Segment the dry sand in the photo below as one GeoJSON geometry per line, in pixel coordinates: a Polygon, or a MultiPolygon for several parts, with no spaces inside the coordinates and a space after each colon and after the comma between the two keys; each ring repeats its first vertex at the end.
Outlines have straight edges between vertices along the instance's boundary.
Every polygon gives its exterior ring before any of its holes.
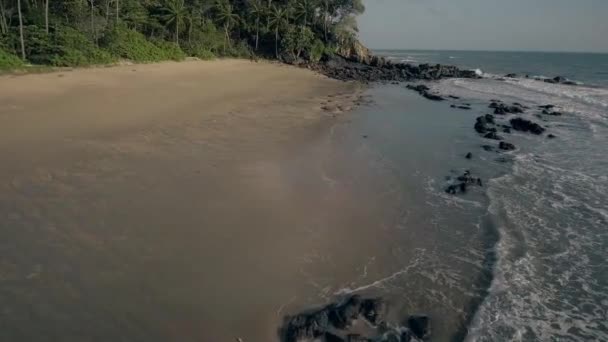
{"type": "Polygon", "coordinates": [[[359,247],[370,248],[369,236],[344,240],[349,231],[366,226],[385,209],[361,202],[371,191],[363,186],[336,190],[335,178],[354,176],[357,161],[326,153],[328,138],[337,113],[350,109],[359,98],[358,85],[331,80],[303,69],[267,63],[228,61],[169,63],[80,70],[38,75],[0,77],[0,341],[233,341],[241,337],[245,342],[277,340],[276,331],[284,314],[321,301],[359,272],[366,257],[357,257],[359,247]],[[348,253],[339,249],[348,244],[348,253]]]}

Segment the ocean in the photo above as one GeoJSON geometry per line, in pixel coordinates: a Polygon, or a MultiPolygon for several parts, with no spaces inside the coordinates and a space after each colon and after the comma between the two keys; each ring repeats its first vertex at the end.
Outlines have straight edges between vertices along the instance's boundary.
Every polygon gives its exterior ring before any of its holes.
{"type": "MultiPolygon", "coordinates": [[[[367,91],[374,102],[356,111],[345,135],[368,135],[366,147],[376,166],[400,193],[394,223],[384,229],[394,232],[395,237],[386,248],[391,251],[394,272],[385,273],[369,283],[358,281],[336,293],[368,293],[389,298],[393,304],[392,314],[395,321],[407,313],[426,313],[434,320],[434,341],[608,341],[608,168],[608,55],[571,53],[437,51],[376,51],[394,60],[415,63],[441,63],[482,70],[483,80],[449,79],[426,84],[434,91],[460,98],[446,102],[430,102],[399,85],[378,85],[367,91]],[[487,105],[494,99],[529,107],[526,113],[496,118],[504,122],[518,115],[540,124],[548,130],[541,136],[517,132],[501,135],[518,149],[507,152],[485,151],[481,146],[498,142],[480,137],[473,129],[476,117],[491,112],[487,105]],[[466,171],[484,180],[483,186],[471,188],[466,194],[448,195],[444,190],[453,179],[466,171]],[[578,85],[550,84],[534,78],[551,78],[558,75],[574,80],[578,85]],[[561,116],[542,115],[539,105],[555,105],[561,116]],[[470,104],[471,110],[452,109],[449,104],[470,104]],[[519,78],[503,78],[505,73],[518,73],[519,78]],[[470,160],[463,158],[469,151],[474,157],[470,160]]],[[[366,276],[372,272],[366,266],[366,276]]]]}

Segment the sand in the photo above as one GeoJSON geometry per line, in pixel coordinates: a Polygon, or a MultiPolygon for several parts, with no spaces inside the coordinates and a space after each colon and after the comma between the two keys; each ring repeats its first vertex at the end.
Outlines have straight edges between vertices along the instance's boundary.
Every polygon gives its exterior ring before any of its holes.
{"type": "Polygon", "coordinates": [[[304,69],[263,62],[226,61],[169,63],[65,71],[46,74],[0,77],[0,341],[236,341],[275,341],[283,315],[331,298],[332,293],[362,271],[360,265],[367,260],[358,247],[368,247],[375,242],[367,237],[343,239],[350,230],[368,226],[384,209],[362,200],[375,191],[362,185],[354,187],[339,184],[362,184],[363,174],[356,174],[358,159],[327,152],[332,129],[360,99],[359,85],[331,80],[304,69]],[[348,253],[339,249],[348,245],[348,253]]]}

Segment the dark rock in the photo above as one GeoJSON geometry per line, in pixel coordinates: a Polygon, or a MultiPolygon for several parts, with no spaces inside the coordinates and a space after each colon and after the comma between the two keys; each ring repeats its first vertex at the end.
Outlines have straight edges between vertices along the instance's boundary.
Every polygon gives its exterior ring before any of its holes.
{"type": "Polygon", "coordinates": [[[562,84],[567,85],[578,85],[578,83],[573,81],[568,81],[570,80],[562,82],[562,84]]]}
{"type": "Polygon", "coordinates": [[[324,335],[324,342],[346,342],[344,341],[346,340],[341,337],[331,333],[327,332],[324,335]]]}
{"type": "Polygon", "coordinates": [[[423,85],[407,85],[406,88],[419,92],[426,92],[430,90],[431,89],[427,86],[423,85]]]}
{"type": "Polygon", "coordinates": [[[372,340],[368,338],[362,336],[358,334],[351,334],[347,335],[347,342],[371,342],[372,340]]]}
{"type": "Polygon", "coordinates": [[[544,128],[536,123],[530,121],[525,119],[519,118],[515,118],[510,120],[510,121],[512,128],[519,131],[528,132],[539,135],[543,133],[545,130],[544,128]]]}
{"type": "Polygon", "coordinates": [[[494,151],[494,147],[490,145],[482,145],[482,147],[484,150],[489,152],[494,151]]]}
{"type": "Polygon", "coordinates": [[[487,115],[481,116],[476,118],[476,122],[474,126],[475,129],[478,133],[483,134],[489,132],[496,132],[495,128],[489,126],[494,124],[495,123],[494,118],[494,116],[490,114],[485,114],[487,115]]]}
{"type": "Polygon", "coordinates": [[[438,95],[426,92],[422,93],[422,96],[430,100],[435,101],[441,101],[445,100],[444,98],[438,95]]]}
{"type": "Polygon", "coordinates": [[[472,159],[472,153],[470,152],[466,154],[465,157],[467,159],[472,159]]]}
{"type": "Polygon", "coordinates": [[[504,139],[495,133],[497,132],[489,132],[483,136],[487,139],[497,140],[501,140],[504,139]]]}
{"type": "Polygon", "coordinates": [[[467,110],[471,110],[471,107],[467,106],[457,106],[457,108],[467,110]]]}
{"type": "Polygon", "coordinates": [[[553,78],[553,81],[556,83],[563,83],[567,81],[568,80],[564,77],[560,76],[557,76],[553,78]]]}
{"type": "Polygon", "coordinates": [[[311,339],[316,338],[324,334],[329,328],[328,310],[324,309],[319,311],[308,314],[303,314],[292,317],[288,321],[285,333],[286,342],[295,342],[304,339],[311,339]]]}
{"type": "Polygon", "coordinates": [[[453,104],[449,106],[452,108],[456,108],[456,105],[453,104]]]}
{"type": "Polygon", "coordinates": [[[419,338],[425,340],[429,338],[431,334],[431,324],[429,316],[416,315],[418,316],[411,316],[408,320],[408,325],[414,335],[419,338]]]}
{"type": "Polygon", "coordinates": [[[364,135],[362,136],[364,139],[368,138],[368,135],[364,135]]]}
{"type": "Polygon", "coordinates": [[[494,107],[494,114],[504,115],[505,114],[510,114],[523,113],[524,111],[522,107],[516,105],[510,106],[502,104],[496,104],[494,107]]]}
{"type": "Polygon", "coordinates": [[[379,298],[374,298],[372,299],[366,299],[361,303],[360,308],[360,312],[367,321],[374,325],[376,325],[383,321],[383,317],[386,306],[383,300],[379,298]]]}
{"type": "Polygon", "coordinates": [[[545,83],[549,83],[554,84],[559,83],[557,82],[553,79],[545,79],[543,80],[545,83]]]}
{"type": "Polygon", "coordinates": [[[552,134],[548,134],[547,137],[547,138],[551,139],[556,138],[556,136],[552,134]]]}
{"type": "Polygon", "coordinates": [[[460,99],[460,97],[452,95],[450,95],[447,97],[454,99],[460,99]]]}
{"type": "Polygon", "coordinates": [[[509,126],[503,126],[503,132],[506,133],[510,134],[511,132],[511,127],[509,126]]]}
{"type": "Polygon", "coordinates": [[[517,78],[518,76],[518,75],[514,73],[510,73],[506,75],[503,77],[512,78],[517,78]]]}
{"type": "Polygon", "coordinates": [[[547,109],[547,110],[551,109],[555,107],[555,106],[550,104],[548,105],[543,105],[538,107],[542,109],[547,109]]]}
{"type": "Polygon", "coordinates": [[[514,150],[515,148],[515,146],[513,144],[506,142],[501,141],[499,144],[499,148],[502,150],[514,150]]]}
{"type": "Polygon", "coordinates": [[[557,116],[561,116],[562,114],[561,112],[553,111],[549,111],[545,109],[541,112],[546,115],[557,116]]]}
{"type": "Polygon", "coordinates": [[[329,312],[329,322],[335,327],[339,329],[345,329],[351,325],[353,320],[357,319],[359,316],[362,302],[361,297],[357,295],[354,295],[349,298],[343,303],[332,308],[329,312]]]}

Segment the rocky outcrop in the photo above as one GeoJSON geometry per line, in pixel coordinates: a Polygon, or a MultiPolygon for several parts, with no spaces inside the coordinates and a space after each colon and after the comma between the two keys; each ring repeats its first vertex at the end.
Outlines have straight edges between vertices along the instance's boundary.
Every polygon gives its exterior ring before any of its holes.
{"type": "Polygon", "coordinates": [[[515,104],[511,106],[503,104],[503,103],[492,102],[489,106],[489,108],[493,108],[494,110],[494,114],[500,115],[509,114],[523,113],[524,111],[524,107],[520,105],[515,104]]]}
{"type": "Polygon", "coordinates": [[[512,128],[519,131],[528,132],[538,135],[542,134],[545,130],[543,127],[538,124],[528,120],[520,118],[515,118],[510,120],[510,121],[512,128]]]}
{"type": "Polygon", "coordinates": [[[358,58],[351,55],[347,58],[340,55],[328,55],[323,58],[321,62],[316,64],[308,65],[309,68],[317,71],[331,78],[346,81],[375,82],[400,82],[420,80],[438,80],[444,78],[452,78],[456,77],[465,78],[479,78],[475,72],[470,70],[462,70],[454,66],[443,65],[437,64],[433,65],[427,64],[416,65],[403,63],[394,63],[381,57],[375,56],[358,58]],[[358,59],[364,60],[360,63],[358,59]]]}
{"type": "Polygon", "coordinates": [[[470,171],[466,170],[463,175],[457,177],[455,183],[449,185],[444,191],[449,194],[466,193],[467,191],[468,185],[474,185],[483,186],[481,178],[477,178],[472,176],[470,171]]]}
{"type": "Polygon", "coordinates": [[[485,134],[489,132],[496,132],[497,130],[493,126],[495,122],[494,120],[494,116],[490,114],[485,114],[487,115],[481,116],[476,118],[476,122],[474,126],[475,130],[479,133],[481,134],[485,134]]]}
{"type": "Polygon", "coordinates": [[[340,48],[336,51],[337,55],[338,55],[350,61],[365,64],[371,64],[372,60],[375,60],[376,64],[378,61],[378,57],[372,56],[371,51],[360,42],[356,41],[348,46],[344,46],[340,48]]]}

